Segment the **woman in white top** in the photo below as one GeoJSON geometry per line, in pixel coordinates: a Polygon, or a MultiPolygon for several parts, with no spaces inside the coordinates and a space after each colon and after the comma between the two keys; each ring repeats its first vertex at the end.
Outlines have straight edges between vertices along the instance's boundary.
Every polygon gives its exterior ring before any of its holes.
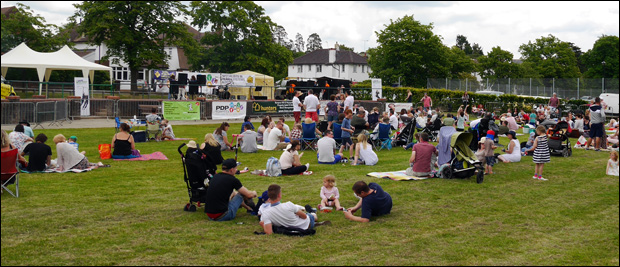
{"type": "Polygon", "coordinates": [[[376,154],[373,150],[371,145],[367,142],[367,136],[363,133],[358,135],[357,139],[358,141],[356,145],[355,152],[354,160],[352,161],[352,165],[363,164],[370,166],[377,164],[378,158],[376,154]]]}
{"type": "Polygon", "coordinates": [[[281,167],[283,175],[295,175],[300,174],[308,170],[309,166],[309,163],[305,165],[300,164],[300,159],[303,155],[303,151],[301,154],[298,154],[298,150],[301,148],[299,140],[292,140],[282,154],[279,160],[281,167]]]}
{"type": "Polygon", "coordinates": [[[519,141],[516,136],[516,134],[514,131],[510,131],[507,135],[507,136],[510,140],[510,142],[508,146],[508,150],[504,151],[508,154],[503,154],[498,156],[498,159],[505,163],[514,162],[520,162],[521,158],[521,150],[519,141]]]}
{"type": "Polygon", "coordinates": [[[64,135],[58,134],[52,139],[56,145],[58,170],[62,171],[74,169],[82,170],[87,169],[92,167],[96,168],[104,165],[100,162],[96,164],[90,163],[85,155],[82,154],[77,150],[71,144],[67,143],[64,135]]]}

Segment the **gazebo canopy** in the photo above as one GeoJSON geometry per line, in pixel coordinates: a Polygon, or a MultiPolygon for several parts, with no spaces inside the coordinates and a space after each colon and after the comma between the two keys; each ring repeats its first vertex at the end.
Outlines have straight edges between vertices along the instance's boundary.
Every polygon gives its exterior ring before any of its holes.
{"type": "Polygon", "coordinates": [[[37,52],[28,47],[25,43],[21,44],[5,54],[1,56],[1,67],[2,75],[6,76],[8,68],[36,68],[38,74],[39,82],[48,81],[53,70],[81,70],[84,77],[90,77],[91,82],[94,79],[94,70],[111,71],[111,68],[106,66],[87,61],[75,53],[67,45],[55,52],[37,52]]]}

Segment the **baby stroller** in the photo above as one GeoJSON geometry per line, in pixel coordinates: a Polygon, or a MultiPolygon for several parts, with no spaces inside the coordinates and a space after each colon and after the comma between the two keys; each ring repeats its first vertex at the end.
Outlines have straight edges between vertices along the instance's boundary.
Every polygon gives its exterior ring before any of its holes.
{"type": "Polygon", "coordinates": [[[439,133],[442,126],[442,122],[440,118],[437,118],[432,124],[428,125],[421,130],[421,132],[423,132],[427,133],[431,142],[437,142],[438,140],[439,133]]]}
{"type": "Polygon", "coordinates": [[[569,126],[567,122],[563,121],[559,121],[554,127],[550,127],[547,132],[549,136],[548,143],[549,148],[552,155],[561,155],[565,157],[571,157],[572,153],[571,143],[570,143],[568,130],[569,126]]]}
{"type": "Polygon", "coordinates": [[[484,168],[482,162],[478,161],[474,153],[470,148],[469,145],[474,137],[472,133],[462,132],[455,132],[452,136],[450,145],[452,149],[453,153],[451,160],[445,165],[443,165],[440,171],[441,177],[446,179],[459,178],[467,178],[473,176],[478,169],[476,180],[477,183],[482,183],[484,178],[484,168]]]}
{"type": "Polygon", "coordinates": [[[415,130],[415,120],[412,120],[404,126],[402,130],[397,134],[392,143],[392,147],[406,145],[412,142],[415,130]]]}
{"type": "Polygon", "coordinates": [[[187,186],[189,201],[184,207],[184,211],[195,212],[197,206],[199,207],[206,201],[208,182],[212,175],[208,173],[205,165],[202,159],[202,154],[201,150],[190,151],[185,156],[181,150],[186,144],[184,143],[177,148],[182,160],[184,173],[184,180],[187,186]]]}

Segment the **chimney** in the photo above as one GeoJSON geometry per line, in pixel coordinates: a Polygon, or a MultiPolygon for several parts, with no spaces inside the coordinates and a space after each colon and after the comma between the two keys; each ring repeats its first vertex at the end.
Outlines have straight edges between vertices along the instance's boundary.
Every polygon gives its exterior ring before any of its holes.
{"type": "Polygon", "coordinates": [[[336,58],[336,54],[337,50],[335,49],[330,49],[328,50],[329,52],[329,63],[332,64],[335,62],[336,58]]]}
{"type": "Polygon", "coordinates": [[[335,44],[335,50],[338,51],[339,51],[339,45],[337,41],[335,44]]]}

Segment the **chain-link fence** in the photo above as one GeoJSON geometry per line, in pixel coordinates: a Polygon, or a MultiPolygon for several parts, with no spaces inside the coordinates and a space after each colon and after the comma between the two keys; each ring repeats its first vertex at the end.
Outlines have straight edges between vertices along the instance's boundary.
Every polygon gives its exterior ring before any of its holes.
{"type": "Polygon", "coordinates": [[[439,79],[429,79],[427,81],[427,88],[455,90],[472,92],[483,91],[496,91],[508,94],[533,96],[550,97],[556,92],[559,98],[568,99],[589,99],[598,96],[602,93],[620,93],[619,78],[613,78],[588,79],[582,78],[564,78],[560,79],[550,78],[521,78],[469,80],[443,78],[439,79]]]}

